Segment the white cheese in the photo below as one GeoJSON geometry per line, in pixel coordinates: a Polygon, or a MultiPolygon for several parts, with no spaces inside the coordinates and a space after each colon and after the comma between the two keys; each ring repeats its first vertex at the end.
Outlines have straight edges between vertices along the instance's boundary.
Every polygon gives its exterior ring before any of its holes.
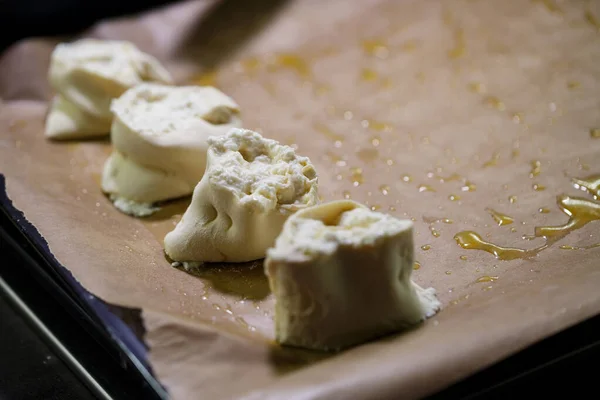
{"type": "Polygon", "coordinates": [[[408,220],[400,220],[388,215],[372,211],[354,201],[335,201],[304,209],[288,219],[274,246],[267,251],[265,270],[276,301],[275,321],[277,341],[283,344],[321,350],[335,350],[358,344],[383,335],[409,327],[436,313],[440,306],[433,288],[423,289],[411,280],[413,268],[413,223],[408,220]]]}
{"type": "Polygon", "coordinates": [[[49,80],[52,87],[56,92],[58,99],[51,104],[46,124],[46,136],[55,139],[78,138],[107,135],[112,119],[110,104],[113,99],[118,97],[128,89],[143,82],[155,82],[171,84],[173,81],[170,75],[155,58],[142,52],[129,42],[119,41],[104,41],[92,39],[84,39],[71,43],[64,43],[57,45],[51,56],[49,72],[49,80]]]}
{"type": "Polygon", "coordinates": [[[105,164],[102,179],[103,192],[137,203],[152,204],[189,195],[202,177],[206,166],[206,156],[209,137],[223,135],[232,128],[241,125],[237,103],[213,87],[185,86],[181,87],[144,83],[130,89],[112,103],[114,118],[111,130],[111,137],[114,148],[113,152],[105,164]],[[215,113],[220,117],[215,120],[215,113]]]}
{"type": "Polygon", "coordinates": [[[174,261],[216,262],[220,261],[241,262],[264,258],[267,248],[272,246],[286,219],[296,211],[318,203],[317,176],[313,166],[307,157],[298,156],[292,148],[266,138],[253,131],[233,128],[226,136],[209,138],[207,172],[194,190],[191,204],[174,230],[165,236],[165,252],[174,261]]]}

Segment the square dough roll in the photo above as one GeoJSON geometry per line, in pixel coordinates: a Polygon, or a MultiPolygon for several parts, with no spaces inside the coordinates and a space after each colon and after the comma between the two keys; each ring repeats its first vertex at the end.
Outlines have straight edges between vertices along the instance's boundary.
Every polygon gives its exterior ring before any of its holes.
{"type": "Polygon", "coordinates": [[[116,207],[126,213],[139,216],[148,215],[157,209],[153,204],[191,194],[205,172],[209,136],[224,136],[230,129],[241,125],[238,106],[233,100],[217,89],[211,87],[189,86],[176,87],[151,83],[144,83],[130,89],[112,103],[112,109],[115,115],[111,130],[111,138],[115,149],[105,164],[101,183],[103,191],[111,196],[116,207]]]}
{"type": "Polygon", "coordinates": [[[166,254],[173,260],[179,262],[243,262],[263,258],[268,248],[273,245],[287,218],[298,210],[318,204],[317,176],[313,166],[307,157],[298,156],[291,147],[280,144],[274,140],[264,138],[259,134],[250,130],[232,129],[226,136],[209,138],[207,171],[195,189],[191,203],[174,230],[166,235],[164,242],[166,254]]]}
{"type": "Polygon", "coordinates": [[[361,343],[377,337],[407,328],[435,314],[440,307],[433,288],[423,289],[411,280],[414,262],[413,223],[409,220],[400,220],[388,215],[372,211],[354,201],[335,201],[304,209],[287,220],[275,246],[267,251],[265,271],[276,300],[275,316],[276,340],[281,344],[320,350],[336,350],[361,343]]]}
{"type": "Polygon", "coordinates": [[[118,97],[128,89],[144,82],[154,82],[172,85],[173,79],[154,57],[144,53],[131,43],[123,41],[105,41],[93,39],[84,39],[70,43],[62,43],[56,46],[51,56],[48,75],[50,84],[57,94],[57,99],[51,103],[46,122],[45,135],[51,139],[86,138],[90,137],[108,135],[112,117],[110,106],[112,100],[118,97]]]}

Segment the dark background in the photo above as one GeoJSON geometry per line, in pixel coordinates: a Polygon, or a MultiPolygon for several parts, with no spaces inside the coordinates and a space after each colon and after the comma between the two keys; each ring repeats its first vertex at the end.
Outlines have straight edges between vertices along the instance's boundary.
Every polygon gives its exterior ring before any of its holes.
{"type": "MultiPolygon", "coordinates": [[[[16,41],[26,37],[32,37],[69,34],[85,29],[100,19],[130,14],[170,3],[178,2],[175,0],[99,0],[95,1],[77,0],[0,0],[0,27],[2,28],[0,36],[0,52],[16,41]]],[[[239,0],[241,4],[245,0],[239,0]]]]}

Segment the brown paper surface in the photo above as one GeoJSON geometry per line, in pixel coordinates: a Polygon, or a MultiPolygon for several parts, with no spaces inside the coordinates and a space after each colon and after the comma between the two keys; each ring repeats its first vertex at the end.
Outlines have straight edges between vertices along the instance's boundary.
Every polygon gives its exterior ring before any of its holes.
{"type": "Polygon", "coordinates": [[[590,194],[574,189],[571,179],[600,174],[600,109],[600,9],[598,2],[450,1],[315,1],[185,2],[140,15],[100,23],[82,36],[129,40],[161,60],[181,83],[215,84],[241,104],[245,126],[288,144],[297,144],[299,153],[310,157],[317,168],[323,200],[351,198],[398,217],[415,219],[416,258],[421,265],[412,276],[420,285],[436,287],[444,309],[417,329],[333,355],[273,346],[272,299],[260,263],[209,266],[194,276],[169,266],[162,253],[162,236],[174,227],[188,200],[172,203],[154,216],[140,221],[117,212],[99,190],[99,175],[110,148],[109,140],[53,143],[43,138],[43,122],[51,92],[46,80],[49,54],[58,40],[32,39],[14,45],[0,57],[0,172],[6,176],[8,195],[47,240],[54,255],[88,290],[113,304],[143,309],[151,360],[156,375],[176,399],[262,399],[415,398],[434,392],[540,339],[600,312],[600,261],[598,207],[590,194]],[[453,235],[470,229],[491,243],[523,249],[540,247],[545,239],[524,240],[521,236],[534,234],[535,227],[564,225],[570,218],[556,206],[560,194],[592,201],[586,207],[589,223],[572,226],[568,234],[538,253],[501,252],[499,260],[488,252],[458,247],[453,235]],[[491,209],[507,217],[494,220],[491,209]]]}

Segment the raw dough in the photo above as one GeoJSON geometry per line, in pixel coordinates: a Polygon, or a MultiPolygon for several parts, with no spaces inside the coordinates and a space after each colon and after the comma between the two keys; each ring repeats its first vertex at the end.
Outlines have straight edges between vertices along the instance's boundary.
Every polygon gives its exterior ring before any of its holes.
{"type": "Polygon", "coordinates": [[[47,119],[45,132],[46,136],[55,139],[83,138],[108,135],[112,118],[110,107],[111,100],[120,96],[129,88],[146,81],[169,84],[173,82],[170,75],[155,58],[140,51],[133,44],[123,41],[104,41],[92,39],[84,39],[71,43],[64,43],[57,45],[52,54],[49,71],[49,81],[57,95],[50,108],[47,119]]]}
{"type": "Polygon", "coordinates": [[[102,190],[110,195],[116,205],[122,212],[143,217],[157,210],[154,203],[184,196],[191,194],[203,175],[205,169],[208,137],[225,135],[233,127],[241,126],[238,106],[232,99],[213,87],[188,86],[176,87],[151,83],[144,83],[130,89],[114,101],[111,108],[115,116],[111,130],[111,136],[114,147],[113,153],[105,163],[102,179],[102,190]]]}
{"type": "Polygon", "coordinates": [[[286,219],[296,211],[318,203],[317,175],[308,157],[298,156],[291,147],[280,144],[274,140],[264,138],[259,134],[250,130],[234,129],[223,137],[209,138],[208,162],[205,175],[195,189],[191,204],[174,230],[166,235],[164,242],[166,254],[174,261],[185,262],[193,261],[210,262],[224,261],[231,262],[241,262],[263,258],[268,248],[273,245],[286,219]]]}
{"type": "Polygon", "coordinates": [[[411,280],[413,268],[413,223],[409,220],[400,220],[388,215],[372,211],[356,202],[343,200],[326,203],[300,211],[287,220],[275,246],[267,251],[265,269],[276,304],[275,314],[276,340],[283,344],[319,350],[337,350],[406,328],[434,315],[440,307],[433,288],[423,289],[411,280]]]}

